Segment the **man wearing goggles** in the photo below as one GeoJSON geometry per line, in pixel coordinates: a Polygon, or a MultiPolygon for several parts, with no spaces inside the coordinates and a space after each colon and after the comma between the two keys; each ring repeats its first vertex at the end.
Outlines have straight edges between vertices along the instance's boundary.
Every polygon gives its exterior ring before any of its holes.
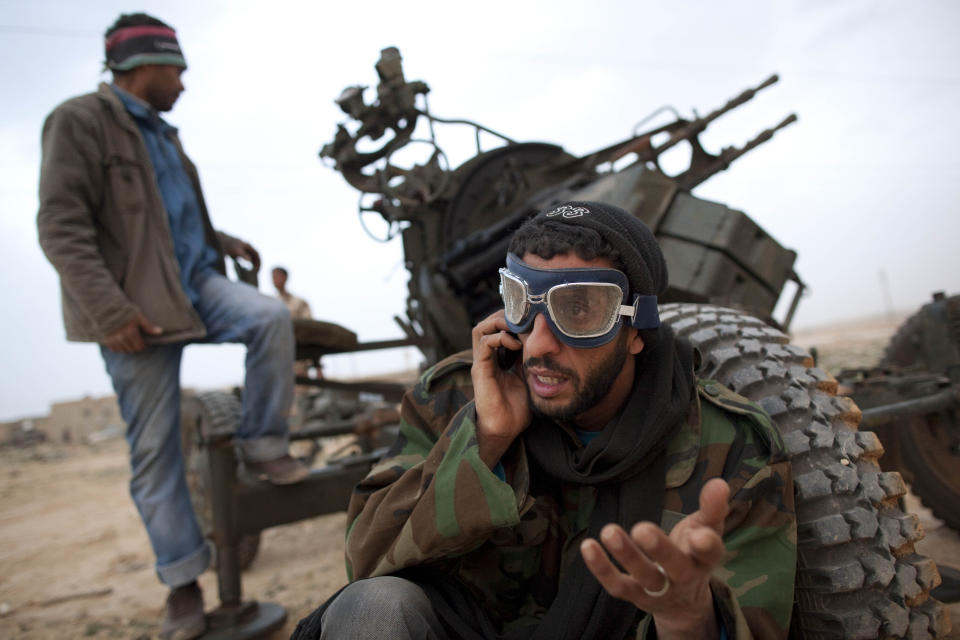
{"type": "Polygon", "coordinates": [[[504,308],[478,323],[472,334],[473,349],[436,364],[404,399],[400,435],[392,451],[359,485],[350,502],[346,551],[351,584],[301,623],[293,638],[542,638],[571,640],[646,637],[654,626],[657,638],[786,637],[792,605],[796,548],[789,463],[780,454],[780,437],[764,412],[729,390],[694,379],[692,347],[659,322],[656,298],[667,288],[666,266],[652,233],[639,219],[616,207],[593,202],[573,202],[542,212],[514,233],[500,278],[504,308]],[[508,350],[520,356],[510,365],[497,358],[508,350]],[[746,481],[760,477],[775,480],[757,485],[746,481]]]}
{"type": "Polygon", "coordinates": [[[515,333],[529,332],[537,313],[545,313],[546,322],[558,340],[571,347],[586,348],[601,346],[612,340],[622,327],[624,317],[629,318],[629,326],[641,329],[655,329],[660,326],[656,295],[636,295],[632,304],[626,304],[628,287],[627,276],[621,270],[598,267],[578,269],[539,269],[525,263],[513,254],[508,254],[505,268],[500,269],[500,288],[508,329],[515,333]]]}

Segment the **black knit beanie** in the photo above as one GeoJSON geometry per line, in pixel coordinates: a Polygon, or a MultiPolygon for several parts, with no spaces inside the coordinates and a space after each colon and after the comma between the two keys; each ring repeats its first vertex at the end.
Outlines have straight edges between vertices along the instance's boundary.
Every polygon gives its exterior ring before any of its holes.
{"type": "Polygon", "coordinates": [[[631,289],[631,297],[638,294],[647,295],[661,295],[668,285],[667,267],[661,250],[651,230],[639,219],[619,207],[603,203],[588,201],[572,201],[541,211],[533,220],[545,219],[566,224],[578,225],[592,229],[620,253],[620,259],[625,269],[631,289]]]}
{"type": "Polygon", "coordinates": [[[169,65],[183,68],[187,66],[174,29],[162,22],[145,14],[133,14],[122,18],[141,18],[136,24],[129,24],[111,31],[104,41],[106,61],[105,68],[117,71],[126,71],[142,65],[169,65]]]}

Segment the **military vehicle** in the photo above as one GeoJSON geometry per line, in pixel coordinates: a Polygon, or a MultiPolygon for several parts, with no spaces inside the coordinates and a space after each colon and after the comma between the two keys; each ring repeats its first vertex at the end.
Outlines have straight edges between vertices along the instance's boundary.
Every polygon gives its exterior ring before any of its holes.
{"type": "MultiPolygon", "coordinates": [[[[406,318],[395,318],[406,337],[396,341],[366,345],[320,338],[298,343],[316,358],[353,349],[418,345],[428,364],[470,346],[470,329],[476,321],[499,307],[497,268],[504,264],[508,239],[514,228],[541,209],[568,200],[596,200],[615,204],[639,216],[655,233],[667,259],[671,285],[660,306],[661,319],[698,348],[698,376],[716,379],[763,406],[781,430],[793,466],[798,524],[798,568],[791,636],[798,638],[946,637],[950,624],[944,606],[929,594],[941,581],[935,563],[916,552],[914,544],[923,536],[917,518],[900,508],[907,488],[897,470],[880,470],[881,442],[875,433],[857,428],[862,412],[853,399],[878,374],[865,371],[848,373],[842,386],[803,349],[790,344],[786,332],[805,286],[794,270],[796,253],[782,246],[744,213],[691,194],[692,189],[796,120],[792,114],[743,145],[709,154],[698,137],[712,122],[778,81],[775,75],[703,117],[680,118],[578,158],[552,143],[518,142],[473,122],[438,118],[426,108],[427,83],[405,80],[399,51],[387,47],[375,66],[379,77],[375,101],[367,103],[363,86],[348,87],[337,101],[349,119],[320,153],[361,193],[360,216],[379,215],[388,223],[387,240],[400,233],[410,278],[406,318]],[[476,156],[451,169],[435,135],[435,125],[473,126],[477,139],[476,156]],[[681,143],[691,148],[689,167],[669,176],[660,167],[660,155],[681,143]],[[428,144],[425,162],[404,167],[394,162],[398,151],[412,142],[428,144]],[[480,134],[503,142],[490,150],[480,149],[480,134]],[[780,296],[787,295],[783,317],[773,318],[780,296]],[[413,137],[422,125],[429,131],[427,139],[413,137]]],[[[282,489],[234,482],[237,465],[228,442],[239,406],[236,399],[203,397],[187,446],[203,452],[204,476],[212,486],[198,508],[211,513],[211,532],[218,550],[221,602],[240,621],[240,542],[268,526],[345,507],[349,490],[377,454],[376,449],[323,467],[302,486],[282,489]]],[[[926,325],[916,320],[888,349],[887,370],[903,366],[927,338],[926,325]]],[[[311,436],[347,432],[363,421],[355,414],[318,418],[306,432],[311,436]]],[[[923,454],[927,442],[953,433],[953,423],[937,423],[911,442],[910,454],[927,463],[942,454],[923,454]]],[[[899,408],[923,417],[930,393],[892,384],[898,391],[899,408]]],[[[891,394],[878,395],[873,419],[879,424],[891,394]]],[[[936,375],[956,382],[956,350],[952,362],[936,375]]],[[[956,397],[944,393],[937,410],[952,410],[956,397]]],[[[342,392],[350,386],[332,381],[312,381],[342,392]]],[[[935,484],[945,470],[941,464],[926,478],[935,484]]],[[[379,387],[383,398],[395,397],[396,386],[379,387]]],[[[957,345],[957,324],[948,337],[957,345]]],[[[922,366],[937,366],[932,355],[922,366]]]]}
{"type": "Polygon", "coordinates": [[[860,428],[874,430],[885,445],[886,453],[881,462],[882,468],[900,471],[914,491],[934,514],[955,530],[960,531],[960,475],[957,471],[960,460],[960,418],[957,414],[960,379],[960,295],[949,296],[937,291],[931,301],[904,322],[891,339],[880,362],[874,367],[842,370],[837,375],[844,394],[851,396],[863,411],[860,428]]]}

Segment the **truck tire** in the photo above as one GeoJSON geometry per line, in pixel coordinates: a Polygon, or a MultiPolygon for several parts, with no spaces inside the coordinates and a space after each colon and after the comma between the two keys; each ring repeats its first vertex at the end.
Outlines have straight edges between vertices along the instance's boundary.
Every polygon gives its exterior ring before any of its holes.
{"type": "MultiPolygon", "coordinates": [[[[900,457],[912,489],[935,515],[956,531],[960,531],[960,476],[956,473],[960,462],[960,423],[960,415],[952,411],[944,411],[915,417],[896,426],[900,457]]],[[[945,343],[952,342],[955,350],[960,342],[960,295],[936,299],[905,320],[897,330],[886,347],[881,365],[920,370],[947,375],[947,366],[950,361],[945,343]],[[939,357],[942,361],[932,362],[939,357]]]]}
{"type": "Polygon", "coordinates": [[[905,368],[916,366],[927,368],[927,364],[924,357],[922,341],[924,313],[922,310],[908,317],[897,329],[886,346],[880,365],[892,365],[905,368]]]}
{"type": "MultiPolygon", "coordinates": [[[[241,403],[236,394],[225,392],[206,392],[196,395],[184,395],[181,404],[181,441],[187,482],[195,514],[205,537],[211,541],[212,558],[211,567],[217,569],[216,546],[212,544],[213,527],[212,500],[209,490],[210,484],[206,457],[203,453],[204,439],[218,436],[231,437],[236,431],[241,412],[241,403]]],[[[251,566],[259,550],[261,534],[243,534],[238,541],[239,564],[242,571],[251,566]]]]}
{"type": "Polygon", "coordinates": [[[960,464],[955,433],[956,426],[952,423],[956,415],[948,411],[935,414],[915,417],[899,434],[900,454],[904,465],[910,470],[911,488],[926,506],[930,508],[934,515],[956,531],[960,531],[960,479],[956,470],[960,464]]]}
{"type": "Polygon", "coordinates": [[[898,472],[881,472],[876,461],[884,450],[875,434],[856,430],[861,413],[851,399],[836,396],[837,383],[831,375],[813,366],[813,359],[804,349],[790,344],[784,333],[740,311],[710,305],[662,304],[661,320],[691,342],[700,353],[697,376],[716,380],[765,408],[782,434],[793,469],[798,530],[798,560],[795,601],[790,633],[792,638],[812,639],[839,638],[852,639],[945,637],[950,625],[943,606],[928,594],[941,581],[934,562],[916,553],[913,544],[923,536],[917,517],[899,510],[898,500],[907,490],[898,472]]]}

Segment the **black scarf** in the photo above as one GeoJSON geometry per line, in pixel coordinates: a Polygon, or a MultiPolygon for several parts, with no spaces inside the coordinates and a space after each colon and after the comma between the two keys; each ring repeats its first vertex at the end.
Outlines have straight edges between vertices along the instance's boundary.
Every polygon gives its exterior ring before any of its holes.
{"type": "MultiPolygon", "coordinates": [[[[663,506],[666,467],[664,449],[688,413],[694,390],[693,349],[687,340],[675,337],[668,325],[659,327],[659,340],[637,355],[633,391],[620,415],[584,448],[575,449],[559,426],[547,419],[536,419],[522,435],[532,464],[552,481],[597,486],[598,494],[587,535],[596,538],[603,526],[614,521],[627,529],[642,519],[659,523],[663,506]]],[[[611,597],[599,584],[578,554],[559,588],[557,595],[540,624],[516,630],[501,637],[507,640],[603,640],[624,638],[644,614],[630,603],[611,597]]],[[[412,568],[398,574],[416,582],[425,590],[438,615],[453,636],[469,640],[494,640],[498,637],[486,612],[468,595],[454,576],[438,574],[427,568],[412,568]]],[[[301,622],[302,626],[315,616],[317,628],[323,608],[301,622]]],[[[294,638],[320,637],[305,634],[299,637],[299,626],[294,638]]]]}
{"type": "MultiPolygon", "coordinates": [[[[561,440],[563,435],[556,425],[535,423],[524,433],[529,455],[548,476],[561,482],[597,486],[597,501],[586,535],[597,538],[603,526],[614,521],[626,529],[643,520],[659,523],[663,507],[666,468],[664,450],[688,413],[694,387],[692,346],[685,340],[676,338],[668,326],[660,327],[658,343],[637,356],[633,391],[626,405],[617,418],[584,448],[575,450],[561,440]]],[[[611,597],[588,570],[579,553],[560,586],[557,596],[538,627],[509,637],[558,640],[618,639],[625,637],[643,615],[633,604],[611,597]]]]}

